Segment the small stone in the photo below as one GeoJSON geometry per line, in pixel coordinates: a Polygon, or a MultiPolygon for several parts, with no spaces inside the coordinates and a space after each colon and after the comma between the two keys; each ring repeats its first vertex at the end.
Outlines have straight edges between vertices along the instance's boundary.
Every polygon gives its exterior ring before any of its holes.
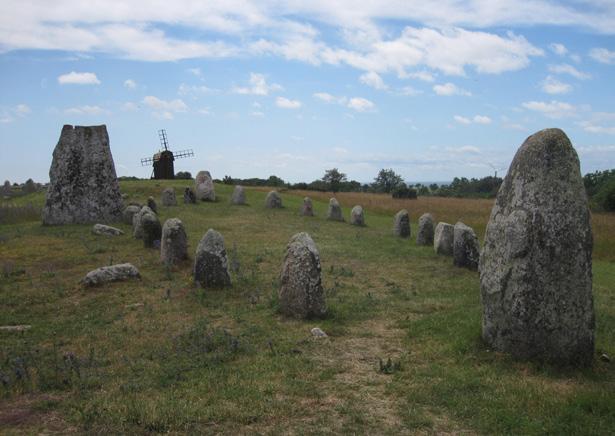
{"type": "Polygon", "coordinates": [[[196,199],[203,201],[215,201],[216,199],[215,191],[214,187],[213,180],[209,171],[199,171],[195,179],[195,183],[196,199]]]}
{"type": "Polygon", "coordinates": [[[408,211],[404,209],[402,209],[395,215],[394,220],[394,235],[399,237],[406,238],[411,236],[410,219],[408,211]]]}
{"type": "Polygon", "coordinates": [[[600,355],[600,360],[602,360],[604,362],[610,362],[611,360],[609,356],[605,353],[604,353],[600,355]]]}
{"type": "Polygon", "coordinates": [[[169,265],[176,264],[188,258],[187,249],[187,236],[182,222],[176,218],[172,218],[165,221],[162,229],[161,246],[161,260],[164,264],[169,265]]]}
{"type": "Polygon", "coordinates": [[[478,239],[473,229],[461,222],[457,222],[454,227],[453,248],[454,266],[463,267],[473,270],[477,270],[478,266],[480,249],[478,239]]]}
{"type": "Polygon", "coordinates": [[[434,241],[434,251],[438,254],[449,256],[453,256],[454,230],[454,226],[450,224],[442,222],[439,222],[435,228],[434,241]]]}
{"type": "Polygon", "coordinates": [[[132,224],[134,215],[140,211],[141,207],[142,206],[132,204],[127,206],[124,210],[122,215],[123,219],[124,224],[132,224]]]}
{"type": "Polygon", "coordinates": [[[350,220],[350,224],[358,226],[365,226],[364,211],[361,205],[355,205],[351,211],[350,220]]]}
{"type": "Polygon", "coordinates": [[[329,204],[326,216],[327,220],[338,221],[343,222],[344,220],[341,208],[337,199],[335,198],[330,198],[329,204]]]}
{"type": "Polygon", "coordinates": [[[162,193],[161,197],[161,201],[162,205],[166,207],[177,206],[177,201],[174,188],[170,187],[167,187],[162,193]]]}
{"type": "Polygon", "coordinates": [[[112,236],[117,236],[122,235],[125,233],[123,231],[117,228],[101,224],[95,224],[92,229],[92,233],[99,235],[112,236]]]}
{"type": "Polygon", "coordinates": [[[319,338],[325,338],[329,336],[322,330],[318,327],[315,327],[311,329],[311,333],[314,337],[319,338]]]}
{"type": "Polygon", "coordinates": [[[245,205],[246,203],[245,195],[245,191],[243,187],[239,185],[237,185],[234,189],[231,199],[231,204],[236,205],[245,205]]]}
{"type": "Polygon", "coordinates": [[[183,200],[185,204],[195,204],[196,202],[196,196],[194,192],[191,188],[187,187],[184,189],[183,200]]]}
{"type": "Polygon", "coordinates": [[[161,238],[162,230],[160,222],[157,215],[153,213],[147,213],[141,216],[141,224],[143,231],[143,239],[145,248],[159,248],[161,238]]]}
{"type": "Polygon", "coordinates": [[[23,331],[31,329],[31,325],[9,325],[7,326],[0,326],[0,331],[20,332],[23,331]]]}
{"type": "Polygon", "coordinates": [[[102,267],[89,272],[82,281],[83,284],[87,286],[92,286],[104,283],[116,281],[126,280],[130,278],[140,278],[139,270],[129,263],[115,265],[102,267]]]}
{"type": "Polygon", "coordinates": [[[143,206],[139,211],[133,215],[133,236],[137,239],[143,239],[143,232],[142,219],[145,214],[155,214],[152,209],[147,206],[143,206]]]}
{"type": "Polygon", "coordinates": [[[157,209],[157,205],[153,197],[150,196],[147,201],[147,206],[156,214],[158,213],[157,209]]]}
{"type": "Polygon", "coordinates": [[[432,215],[428,213],[424,213],[419,219],[418,224],[417,238],[416,241],[417,245],[433,245],[434,237],[434,221],[432,215]]]}
{"type": "Polygon", "coordinates": [[[305,197],[303,201],[303,203],[301,207],[300,214],[302,216],[314,216],[313,206],[312,201],[309,197],[305,197]]]}
{"type": "Polygon", "coordinates": [[[228,269],[228,260],[222,235],[213,229],[209,229],[199,243],[196,250],[195,260],[193,272],[195,282],[206,288],[218,288],[231,286],[231,281],[228,269]]]}
{"type": "Polygon", "coordinates": [[[278,193],[278,192],[274,191],[270,191],[266,196],[265,205],[266,208],[282,208],[282,199],[278,193]]]}

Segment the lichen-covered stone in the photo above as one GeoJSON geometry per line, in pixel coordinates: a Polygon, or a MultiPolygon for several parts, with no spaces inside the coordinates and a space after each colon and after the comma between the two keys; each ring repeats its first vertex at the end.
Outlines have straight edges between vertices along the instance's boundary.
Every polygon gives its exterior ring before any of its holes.
{"type": "Polygon", "coordinates": [[[199,243],[196,252],[193,272],[195,282],[206,288],[216,288],[227,287],[231,285],[231,281],[228,269],[228,260],[222,235],[213,229],[209,229],[199,243]]]}
{"type": "Polygon", "coordinates": [[[93,286],[109,282],[124,280],[141,277],[140,276],[138,269],[128,262],[123,264],[118,264],[110,266],[105,266],[89,272],[81,282],[86,286],[93,286]]]}
{"type": "Polygon", "coordinates": [[[122,216],[122,200],[109,144],[109,139],[105,125],[88,127],[65,125],[62,130],[60,138],[53,152],[53,159],[49,174],[50,180],[42,215],[43,225],[55,225],[79,223],[113,222],[120,221],[122,216]]]}
{"type": "Polygon", "coordinates": [[[236,205],[246,205],[245,191],[243,187],[244,186],[237,185],[235,187],[231,197],[231,204],[236,205]]]}
{"type": "Polygon", "coordinates": [[[304,318],[321,317],[325,315],[326,309],[325,297],[321,279],[321,267],[318,249],[310,236],[304,231],[293,236],[288,244],[280,278],[281,282],[279,297],[280,311],[287,316],[298,318],[304,318]]]}
{"type": "Polygon", "coordinates": [[[454,236],[454,226],[450,224],[442,222],[439,222],[435,228],[434,239],[434,250],[437,254],[449,256],[453,256],[454,236]]]}
{"type": "Polygon", "coordinates": [[[310,197],[304,197],[302,207],[301,205],[300,214],[302,216],[314,216],[313,206],[312,201],[310,197]]]}
{"type": "Polygon", "coordinates": [[[123,235],[124,233],[123,231],[117,228],[106,225],[100,224],[95,224],[92,229],[92,233],[97,234],[95,235],[116,236],[123,235]]]}
{"type": "Polygon", "coordinates": [[[344,221],[341,208],[339,203],[336,198],[331,198],[329,202],[326,218],[327,220],[338,221],[344,221]]]}
{"type": "Polygon", "coordinates": [[[265,207],[268,208],[282,208],[282,199],[278,193],[278,192],[274,191],[270,191],[267,195],[265,201],[265,207]]]}
{"type": "Polygon", "coordinates": [[[480,261],[480,278],[483,309],[483,338],[493,349],[509,353],[519,358],[535,358],[562,364],[591,364],[594,352],[594,315],[592,289],[592,235],[587,197],[580,171],[578,156],[565,133],[558,129],[545,129],[527,138],[516,154],[498,193],[486,231],[484,245],[480,261]]]}
{"type": "Polygon", "coordinates": [[[358,226],[365,226],[364,211],[362,207],[363,206],[357,205],[352,208],[350,216],[350,224],[358,226]]]}
{"type": "Polygon", "coordinates": [[[183,200],[185,204],[195,204],[196,202],[196,196],[194,192],[191,188],[187,187],[184,189],[183,200]]]}
{"type": "Polygon", "coordinates": [[[128,224],[133,224],[133,219],[134,215],[138,213],[141,209],[141,206],[133,204],[126,206],[122,214],[123,223],[128,224]]]}
{"type": "Polygon", "coordinates": [[[480,249],[478,239],[473,229],[461,222],[457,222],[454,227],[453,234],[453,256],[454,266],[463,267],[473,270],[477,270],[479,261],[480,249]]]}
{"type": "Polygon", "coordinates": [[[161,201],[162,205],[166,207],[177,206],[177,201],[175,192],[174,188],[170,187],[167,187],[162,193],[161,197],[161,201]]]}
{"type": "Polygon", "coordinates": [[[434,221],[432,215],[428,213],[425,213],[419,218],[418,223],[417,239],[416,240],[417,245],[427,245],[432,246],[434,239],[434,221]]]}
{"type": "Polygon", "coordinates": [[[195,179],[195,183],[196,199],[203,201],[215,201],[216,199],[215,191],[214,187],[213,180],[209,171],[199,171],[195,179]]]}
{"type": "Polygon", "coordinates": [[[147,206],[156,214],[158,213],[157,209],[157,205],[154,198],[150,196],[147,200],[147,206]]]}
{"type": "Polygon", "coordinates": [[[165,221],[162,229],[161,246],[161,260],[164,264],[169,265],[176,264],[188,258],[187,251],[187,237],[183,223],[178,218],[172,218],[165,221]]]}
{"type": "Polygon", "coordinates": [[[144,247],[151,248],[156,246],[156,241],[161,241],[162,228],[159,220],[157,215],[153,213],[144,213],[141,218],[141,224],[143,231],[143,237],[144,247]]]}
{"type": "Polygon", "coordinates": [[[394,235],[399,237],[406,238],[411,236],[410,219],[408,211],[404,209],[402,209],[395,215],[394,220],[394,226],[393,231],[394,235]]]}
{"type": "Polygon", "coordinates": [[[152,209],[147,206],[143,206],[139,211],[133,215],[133,236],[137,239],[143,239],[143,232],[142,219],[145,214],[155,214],[152,209]]]}

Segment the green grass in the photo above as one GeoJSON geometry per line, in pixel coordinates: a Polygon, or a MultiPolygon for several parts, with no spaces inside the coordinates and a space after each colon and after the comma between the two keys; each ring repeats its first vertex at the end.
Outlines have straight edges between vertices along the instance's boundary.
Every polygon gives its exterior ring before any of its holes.
{"type": "MultiPolygon", "coordinates": [[[[178,216],[187,228],[191,256],[208,227],[222,232],[233,268],[233,287],[226,290],[198,290],[191,281],[191,261],[169,270],[160,265],[159,254],[131,237],[129,225],[118,224],[127,234],[116,238],[94,236],[87,225],[44,227],[33,217],[24,216],[0,226],[0,325],[30,324],[33,328],[20,333],[0,331],[0,433],[46,432],[133,433],[357,433],[397,434],[406,433],[555,434],[610,434],[615,426],[615,363],[597,360],[589,369],[564,369],[528,362],[519,362],[488,350],[480,341],[481,313],[477,273],[453,267],[451,258],[436,256],[432,249],[392,237],[392,212],[366,210],[366,228],[324,220],[327,202],[314,201],[315,217],[298,216],[302,197],[283,192],[284,210],[268,210],[263,207],[265,192],[247,189],[248,207],[230,206],[231,186],[217,185],[218,202],[159,208],[161,220],[178,216]],[[321,321],[287,320],[277,313],[278,279],[287,241],[298,231],[308,231],[320,249],[329,316],[321,321]],[[128,261],[140,268],[142,279],[85,289],[78,282],[91,268],[128,261]],[[328,339],[312,339],[310,329],[317,325],[330,335],[328,339]],[[379,366],[390,359],[393,365],[385,371],[379,366]]],[[[615,358],[615,263],[599,259],[594,261],[594,289],[597,325],[596,350],[615,358]]],[[[164,186],[174,186],[179,199],[187,181],[141,181],[120,183],[129,200],[143,202],[150,194],[158,199],[164,186]]],[[[20,204],[43,205],[43,193],[18,198],[20,204]]],[[[351,207],[343,207],[347,219],[351,207]]]]}

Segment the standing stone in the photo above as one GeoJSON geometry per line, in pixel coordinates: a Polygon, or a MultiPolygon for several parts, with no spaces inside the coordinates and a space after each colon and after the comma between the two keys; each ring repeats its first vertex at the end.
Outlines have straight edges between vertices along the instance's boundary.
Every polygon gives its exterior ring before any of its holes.
{"type": "Polygon", "coordinates": [[[185,204],[195,204],[196,202],[196,196],[194,192],[191,188],[187,187],[184,189],[183,200],[185,204]]]}
{"type": "Polygon", "coordinates": [[[138,205],[131,204],[126,207],[123,212],[122,215],[124,223],[128,224],[132,224],[134,215],[140,211],[141,207],[138,205]]]}
{"type": "Polygon", "coordinates": [[[285,315],[297,318],[304,318],[321,317],[325,315],[326,311],[325,297],[321,280],[321,268],[319,252],[312,238],[304,231],[293,236],[289,242],[281,273],[281,286],[279,292],[280,311],[285,315]]]}
{"type": "Polygon", "coordinates": [[[300,211],[300,215],[303,216],[314,216],[313,206],[312,201],[309,197],[305,197],[300,211]]]}
{"type": "Polygon", "coordinates": [[[282,199],[278,193],[278,192],[274,191],[270,191],[267,195],[265,201],[265,207],[268,208],[282,208],[282,199]]]}
{"type": "Polygon", "coordinates": [[[148,248],[152,248],[156,246],[156,241],[161,241],[161,235],[162,231],[160,222],[156,214],[152,213],[144,213],[141,218],[141,223],[143,234],[144,247],[148,248]]]}
{"type": "Polygon", "coordinates": [[[133,215],[133,236],[137,239],[143,239],[143,232],[142,219],[145,214],[156,214],[147,206],[143,206],[137,213],[133,215]]]}
{"type": "Polygon", "coordinates": [[[213,181],[211,175],[208,171],[200,171],[197,175],[195,179],[195,183],[196,199],[203,201],[215,201],[216,199],[213,181]]]}
{"type": "Polygon", "coordinates": [[[454,266],[463,267],[473,270],[477,270],[479,261],[480,249],[478,239],[473,229],[461,222],[457,222],[454,227],[453,244],[453,256],[454,266]]]}
{"type": "Polygon", "coordinates": [[[157,205],[153,197],[149,196],[147,202],[147,206],[156,214],[158,213],[157,209],[157,205]]]}
{"type": "Polygon", "coordinates": [[[359,205],[355,205],[351,211],[350,220],[351,225],[363,226],[365,225],[364,212],[363,207],[359,205]]]}
{"type": "Polygon", "coordinates": [[[480,261],[480,278],[483,309],[483,340],[493,348],[521,358],[534,358],[558,363],[588,365],[593,361],[595,327],[592,288],[592,235],[588,202],[580,172],[578,156],[565,133],[558,129],[545,129],[527,138],[516,154],[498,193],[486,231],[484,246],[480,261]]]}
{"type": "Polygon", "coordinates": [[[432,245],[434,240],[434,223],[432,215],[428,213],[424,213],[419,219],[418,222],[418,228],[417,237],[416,241],[417,245],[432,245]]]}
{"type": "Polygon", "coordinates": [[[395,215],[394,220],[394,235],[400,237],[405,238],[410,237],[411,233],[410,223],[410,219],[408,211],[404,209],[402,209],[395,215]]]}
{"type": "Polygon", "coordinates": [[[246,203],[245,195],[245,191],[243,187],[239,185],[237,185],[234,189],[231,199],[231,204],[236,205],[245,205],[246,203]]]}
{"type": "Polygon", "coordinates": [[[438,254],[444,255],[451,256],[453,255],[454,233],[454,226],[450,224],[442,222],[439,222],[435,228],[434,243],[434,251],[438,254]]]}
{"type": "Polygon", "coordinates": [[[50,225],[81,223],[111,222],[120,221],[122,216],[122,200],[109,144],[109,139],[105,125],[88,127],[65,125],[62,130],[60,138],[53,152],[53,159],[49,174],[50,180],[42,215],[43,224],[50,225]]]}
{"type": "Polygon", "coordinates": [[[161,261],[167,265],[172,265],[180,262],[188,258],[187,251],[187,237],[183,223],[178,218],[172,218],[165,221],[162,229],[161,246],[161,261]]]}
{"type": "Polygon", "coordinates": [[[199,243],[196,251],[194,267],[194,281],[205,288],[213,288],[226,287],[231,285],[231,281],[228,270],[228,260],[224,244],[224,240],[221,234],[213,229],[209,229],[199,243]]]}
{"type": "Polygon", "coordinates": [[[338,221],[344,221],[341,208],[337,199],[335,198],[331,198],[329,204],[326,216],[327,220],[338,221]]]}
{"type": "Polygon", "coordinates": [[[10,196],[12,192],[10,181],[6,180],[3,185],[2,190],[1,192],[2,196],[10,196]]]}
{"type": "Polygon", "coordinates": [[[162,192],[161,201],[162,205],[166,207],[175,206],[177,206],[177,201],[174,188],[170,187],[168,187],[162,192]]]}

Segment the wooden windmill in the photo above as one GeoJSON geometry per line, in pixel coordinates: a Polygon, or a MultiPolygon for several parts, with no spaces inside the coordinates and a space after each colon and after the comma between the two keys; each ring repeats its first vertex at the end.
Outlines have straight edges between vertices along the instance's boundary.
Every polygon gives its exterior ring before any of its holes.
{"type": "Polygon", "coordinates": [[[165,130],[161,128],[158,132],[161,145],[160,151],[151,157],[141,159],[141,165],[146,166],[153,165],[152,179],[174,179],[174,160],[180,158],[193,157],[194,153],[192,149],[183,150],[175,152],[169,150],[167,135],[165,130]]]}

